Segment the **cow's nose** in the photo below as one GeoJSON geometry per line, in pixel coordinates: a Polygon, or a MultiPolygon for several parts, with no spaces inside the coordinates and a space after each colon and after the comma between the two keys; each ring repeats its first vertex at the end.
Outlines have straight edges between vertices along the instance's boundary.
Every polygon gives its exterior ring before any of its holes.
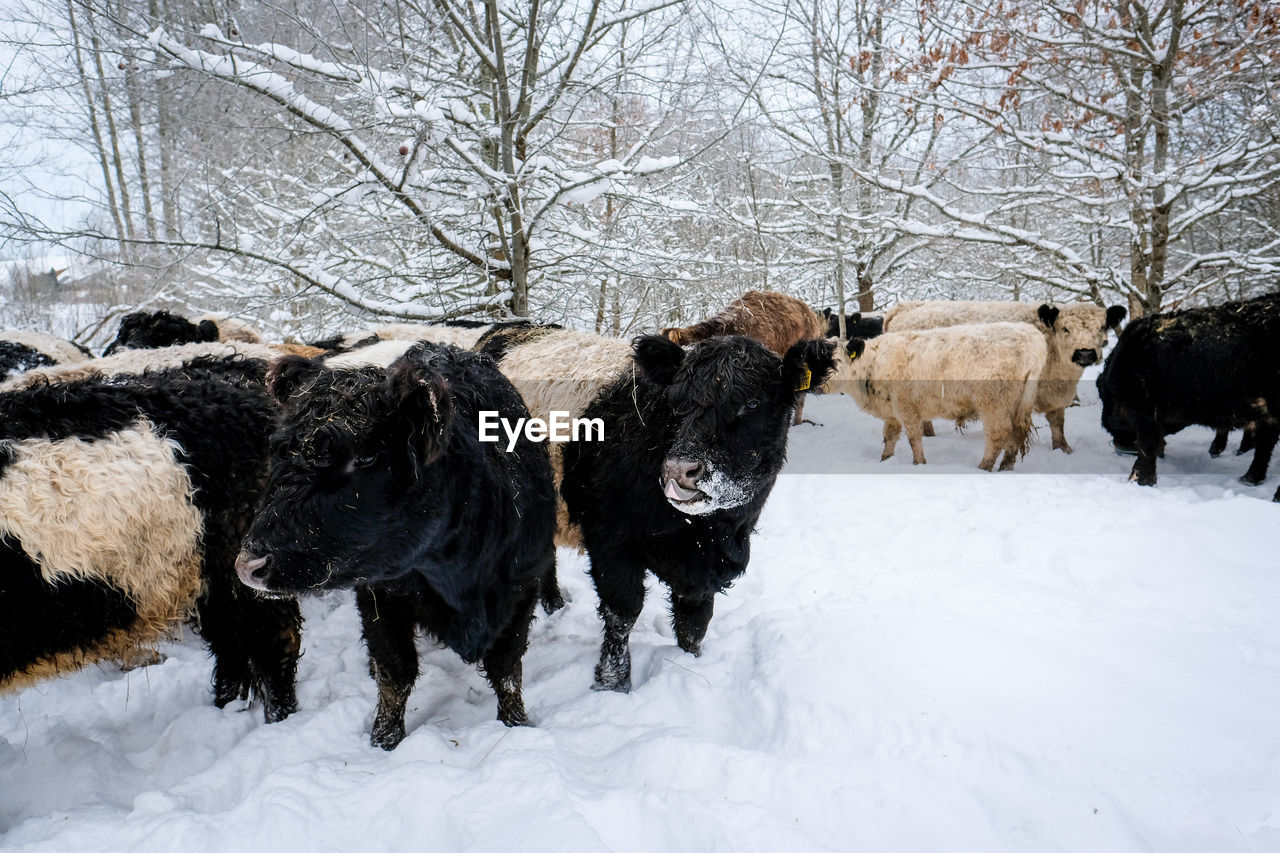
{"type": "Polygon", "coordinates": [[[1093,349],[1077,349],[1073,354],[1072,361],[1078,365],[1087,367],[1097,362],[1099,357],[1097,350],[1093,349]]]}
{"type": "Polygon", "coordinates": [[[270,555],[258,556],[243,550],[238,556],[235,563],[235,568],[242,583],[252,588],[264,591],[268,590],[266,579],[271,561],[270,555]]]}
{"type": "Polygon", "coordinates": [[[691,489],[696,487],[696,481],[702,476],[704,468],[701,461],[684,458],[669,458],[664,461],[663,470],[663,481],[673,481],[684,488],[691,489]]]}

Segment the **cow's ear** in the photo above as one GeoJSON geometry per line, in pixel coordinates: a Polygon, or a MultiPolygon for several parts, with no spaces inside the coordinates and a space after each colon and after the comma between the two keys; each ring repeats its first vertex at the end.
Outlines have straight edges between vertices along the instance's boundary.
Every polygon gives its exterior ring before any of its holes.
{"type": "Polygon", "coordinates": [[[1059,314],[1059,309],[1046,304],[1042,304],[1037,311],[1038,316],[1041,322],[1048,328],[1052,329],[1059,314]]]}
{"type": "Polygon", "coordinates": [[[862,315],[860,312],[856,312],[846,317],[846,328],[861,321],[862,315]]]}
{"type": "Polygon", "coordinates": [[[634,362],[642,377],[649,382],[663,386],[671,385],[685,357],[685,352],[679,345],[666,337],[654,335],[646,335],[635,338],[632,343],[634,354],[634,362]]]}
{"type": "Polygon", "coordinates": [[[275,399],[283,405],[287,406],[290,400],[301,388],[312,380],[324,369],[322,365],[310,359],[295,355],[288,355],[275,360],[270,367],[266,376],[267,388],[275,399]]]}
{"type": "Polygon", "coordinates": [[[220,335],[216,323],[210,320],[202,320],[197,327],[197,338],[198,342],[214,342],[218,340],[220,335]]]}
{"type": "Polygon", "coordinates": [[[388,382],[396,409],[397,416],[409,424],[407,439],[411,449],[423,464],[430,465],[445,452],[451,432],[454,410],[448,381],[427,362],[413,357],[411,351],[388,367],[388,382]]]}
{"type": "Polygon", "coordinates": [[[783,359],[782,380],[785,387],[796,393],[815,390],[826,382],[835,367],[834,355],[836,343],[826,339],[812,339],[800,341],[790,347],[783,359]]]}
{"type": "Polygon", "coordinates": [[[823,319],[830,319],[834,311],[829,307],[824,307],[821,312],[823,319]]]}
{"type": "Polygon", "coordinates": [[[851,361],[859,357],[865,351],[866,343],[866,339],[862,338],[850,338],[845,346],[845,353],[851,361]]]}
{"type": "Polygon", "coordinates": [[[1106,329],[1113,329],[1117,328],[1127,315],[1127,308],[1121,305],[1114,305],[1106,308],[1106,329]]]}

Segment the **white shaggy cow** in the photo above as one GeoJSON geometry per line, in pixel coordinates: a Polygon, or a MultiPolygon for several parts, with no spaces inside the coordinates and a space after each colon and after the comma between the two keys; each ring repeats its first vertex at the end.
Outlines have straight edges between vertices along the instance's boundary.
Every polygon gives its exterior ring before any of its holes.
{"type": "Polygon", "coordinates": [[[899,434],[905,428],[915,464],[924,464],[922,422],[941,416],[962,423],[975,418],[983,421],[986,444],[980,468],[991,471],[999,454],[1004,451],[999,470],[1010,470],[1029,444],[1037,377],[1044,371],[1048,351],[1043,335],[1024,323],[992,323],[890,333],[868,340],[854,338],[837,350],[837,363],[830,387],[849,394],[862,409],[885,421],[882,460],[892,457],[899,434]]]}
{"type": "Polygon", "coordinates": [[[903,302],[893,307],[885,314],[885,332],[893,332],[983,323],[1010,322],[1029,324],[1042,332],[1048,347],[1045,368],[1038,382],[1035,411],[1045,414],[1051,428],[1052,448],[1072,453],[1063,430],[1066,409],[1075,401],[1077,384],[1085,367],[1100,361],[1109,330],[1117,327],[1127,311],[1120,305],[1105,309],[1090,303],[1075,303],[1053,306],[1046,304],[1003,302],[951,302],[903,302]]]}
{"type": "Polygon", "coordinates": [[[352,332],[315,344],[321,347],[342,353],[383,341],[402,341],[410,344],[421,341],[443,344],[450,344],[466,349],[472,348],[478,340],[493,324],[478,321],[474,322],[453,321],[444,323],[422,324],[405,323],[383,324],[352,332]]]}
{"type": "Polygon", "coordinates": [[[18,390],[42,383],[65,383],[96,376],[110,376],[138,374],[148,370],[157,370],[181,366],[201,357],[222,358],[236,356],[268,362],[287,354],[313,356],[322,352],[316,348],[293,344],[268,344],[212,342],[208,343],[194,343],[148,349],[120,349],[111,355],[70,364],[34,368],[0,383],[0,391],[18,390]]]}

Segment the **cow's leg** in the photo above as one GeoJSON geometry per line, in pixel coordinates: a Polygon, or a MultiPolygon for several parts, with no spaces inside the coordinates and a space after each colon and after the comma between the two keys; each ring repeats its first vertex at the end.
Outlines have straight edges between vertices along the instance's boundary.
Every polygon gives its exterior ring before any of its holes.
{"type": "Polygon", "coordinates": [[[415,616],[411,600],[402,594],[397,594],[384,589],[363,586],[356,589],[357,603],[370,662],[370,672],[378,687],[378,702],[371,733],[371,743],[385,750],[394,749],[405,737],[404,715],[408,697],[418,674],[418,657],[414,639],[415,616]]]}
{"type": "Polygon", "coordinates": [[[1025,434],[1017,423],[1011,423],[1004,437],[1003,446],[1004,452],[997,470],[1004,471],[1013,470],[1016,462],[1024,450],[1025,434]]]}
{"type": "Polygon", "coordinates": [[[527,648],[529,631],[538,595],[531,589],[514,610],[512,618],[483,659],[484,674],[494,690],[498,704],[497,718],[507,726],[530,725],[522,697],[522,657],[527,648]]]}
{"type": "Polygon", "coordinates": [[[1209,455],[1215,458],[1221,455],[1227,445],[1230,433],[1230,429],[1219,429],[1215,431],[1215,436],[1209,448],[1209,455]]]}
{"type": "Polygon", "coordinates": [[[1138,456],[1131,471],[1130,480],[1136,480],[1141,486],[1154,486],[1157,481],[1157,460],[1163,448],[1164,442],[1158,433],[1144,432],[1138,432],[1137,442],[1138,456]]]}
{"type": "Polygon", "coordinates": [[[893,456],[896,443],[902,431],[901,425],[897,420],[885,420],[883,432],[883,442],[884,442],[881,460],[882,462],[893,456]]]}
{"type": "Polygon", "coordinates": [[[934,426],[931,420],[924,420],[922,423],[922,435],[926,437],[933,437],[936,435],[934,426]]]}
{"type": "Polygon", "coordinates": [[[1280,434],[1280,427],[1274,424],[1268,424],[1258,423],[1255,430],[1255,439],[1256,443],[1253,460],[1247,472],[1241,478],[1242,482],[1252,485],[1261,484],[1266,478],[1271,457],[1280,434]]]}
{"type": "Polygon", "coordinates": [[[248,699],[252,678],[248,653],[236,624],[236,610],[231,589],[216,579],[208,578],[205,588],[197,600],[196,609],[199,632],[209,647],[214,659],[213,679],[214,704],[221,709],[234,699],[248,699]]]}
{"type": "Polygon", "coordinates": [[[800,397],[796,405],[793,420],[793,425],[798,425],[804,422],[816,425],[818,425],[811,420],[807,421],[803,419],[803,412],[806,395],[800,397]]]}
{"type": "Polygon", "coordinates": [[[1236,452],[1236,455],[1241,455],[1248,452],[1254,448],[1256,444],[1256,424],[1250,423],[1244,429],[1240,445],[1236,452]]]}
{"type": "Polygon", "coordinates": [[[912,451],[913,464],[920,465],[926,462],[923,451],[922,433],[922,420],[917,416],[908,416],[901,419],[912,451]]]}
{"type": "Polygon", "coordinates": [[[1052,449],[1060,449],[1067,454],[1071,454],[1074,450],[1068,443],[1064,435],[1065,409],[1054,409],[1045,413],[1051,430],[1052,449]]]}
{"type": "Polygon", "coordinates": [[[984,454],[979,464],[979,468],[986,471],[992,471],[997,457],[1008,445],[1010,438],[1008,426],[1003,422],[1008,418],[995,411],[979,411],[978,414],[983,424],[984,432],[984,454]]]}
{"type": "Polygon", "coordinates": [[[714,609],[714,594],[685,596],[673,592],[671,601],[672,605],[673,627],[678,644],[681,649],[696,656],[701,655],[701,643],[706,633],[714,609]]]}
{"type": "Polygon", "coordinates": [[[292,599],[266,599],[242,584],[231,574],[229,561],[225,572],[207,571],[205,588],[196,603],[199,630],[214,656],[213,688],[215,706],[223,707],[233,700],[253,697],[262,700],[264,720],[269,723],[284,719],[297,710],[296,689],[296,668],[301,648],[301,618],[297,601],[292,599]]]}
{"type": "Polygon", "coordinates": [[[255,693],[263,700],[265,721],[269,723],[284,719],[297,710],[296,689],[296,670],[301,651],[301,617],[297,599],[271,600],[259,598],[246,587],[239,597],[253,599],[251,603],[244,603],[246,616],[253,621],[245,626],[255,693]]]}
{"type": "Polygon", "coordinates": [[[540,580],[540,587],[539,596],[544,612],[549,615],[562,608],[565,603],[562,592],[558,584],[556,568],[555,549],[552,545],[545,560],[546,567],[540,580]]]}
{"type": "Polygon", "coordinates": [[[592,559],[591,573],[600,601],[598,611],[603,624],[603,638],[600,656],[594,675],[593,689],[629,693],[631,688],[631,658],[629,648],[629,635],[642,609],[644,597],[644,567],[615,557],[609,561],[608,570],[601,570],[597,561],[592,559]]]}

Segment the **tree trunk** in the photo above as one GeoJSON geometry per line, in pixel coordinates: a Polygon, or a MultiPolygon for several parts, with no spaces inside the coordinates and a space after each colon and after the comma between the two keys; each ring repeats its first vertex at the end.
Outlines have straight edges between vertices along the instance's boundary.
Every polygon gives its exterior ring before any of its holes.
{"type": "Polygon", "coordinates": [[[97,31],[97,27],[91,12],[87,8],[90,43],[102,101],[102,113],[104,117],[111,154],[111,158],[117,178],[121,215],[127,236],[131,240],[135,239],[136,234],[132,217],[126,177],[124,173],[119,134],[116,128],[108,85],[102,62],[103,49],[97,31]]]}
{"type": "Polygon", "coordinates": [[[74,0],[68,0],[67,5],[68,20],[72,36],[74,57],[82,92],[88,112],[90,126],[103,176],[110,212],[115,225],[122,256],[128,257],[125,229],[121,218],[111,172],[109,157],[103,139],[96,103],[84,65],[79,26],[74,13],[74,0]]]}

